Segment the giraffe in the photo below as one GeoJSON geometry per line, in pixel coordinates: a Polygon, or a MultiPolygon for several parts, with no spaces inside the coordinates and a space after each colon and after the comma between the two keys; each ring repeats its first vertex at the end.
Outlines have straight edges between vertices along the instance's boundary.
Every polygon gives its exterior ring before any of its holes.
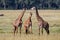
{"type": "Polygon", "coordinates": [[[22,12],[18,17],[13,23],[14,31],[14,36],[16,32],[17,34],[18,30],[18,26],[20,26],[20,35],[21,33],[21,29],[23,21],[22,23],[22,17],[23,17],[26,10],[24,7],[22,12]]]}
{"type": "Polygon", "coordinates": [[[32,18],[32,13],[30,11],[30,16],[29,17],[24,23],[25,32],[26,34],[30,31],[28,29],[31,27],[30,33],[32,33],[32,23],[31,16],[32,18]]]}
{"type": "Polygon", "coordinates": [[[38,20],[39,32],[39,36],[40,34],[40,29],[43,35],[43,27],[47,33],[48,35],[49,33],[49,23],[46,21],[40,16],[39,15],[37,7],[35,7],[36,14],[37,22],[38,20]]]}

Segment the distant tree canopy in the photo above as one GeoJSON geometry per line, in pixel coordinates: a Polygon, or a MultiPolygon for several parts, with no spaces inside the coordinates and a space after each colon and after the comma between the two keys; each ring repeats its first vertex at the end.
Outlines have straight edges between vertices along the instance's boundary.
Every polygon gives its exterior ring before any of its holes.
{"type": "Polygon", "coordinates": [[[22,9],[23,7],[27,7],[25,8],[29,9],[34,6],[37,6],[38,9],[60,9],[60,0],[0,0],[0,9],[6,9],[4,10],[10,9],[8,10],[13,9],[13,10],[22,9]]]}

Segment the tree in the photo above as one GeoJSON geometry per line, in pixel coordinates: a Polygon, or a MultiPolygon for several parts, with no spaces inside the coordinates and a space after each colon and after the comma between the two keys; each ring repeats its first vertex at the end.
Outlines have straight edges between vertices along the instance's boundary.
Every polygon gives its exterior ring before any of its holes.
{"type": "Polygon", "coordinates": [[[2,1],[4,7],[4,11],[6,9],[6,5],[5,0],[2,0],[2,1]]]}

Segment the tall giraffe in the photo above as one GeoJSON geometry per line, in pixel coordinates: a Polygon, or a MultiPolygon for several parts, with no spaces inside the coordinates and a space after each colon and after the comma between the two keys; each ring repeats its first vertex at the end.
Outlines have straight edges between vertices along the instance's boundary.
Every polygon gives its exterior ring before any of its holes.
{"type": "Polygon", "coordinates": [[[26,35],[29,31],[30,26],[31,28],[30,32],[32,33],[32,23],[31,16],[32,18],[32,13],[30,11],[30,16],[29,17],[24,23],[24,24],[26,35]]]}
{"type": "Polygon", "coordinates": [[[18,26],[20,26],[20,33],[21,33],[22,21],[22,17],[23,17],[26,10],[25,7],[22,12],[18,17],[13,23],[14,31],[14,36],[16,31],[17,33],[18,31],[18,26]]]}
{"type": "Polygon", "coordinates": [[[39,30],[39,36],[40,34],[40,29],[43,35],[43,27],[46,31],[48,35],[49,33],[49,23],[47,21],[43,20],[44,19],[40,16],[39,15],[37,7],[35,7],[36,13],[36,17],[38,22],[39,30]]]}

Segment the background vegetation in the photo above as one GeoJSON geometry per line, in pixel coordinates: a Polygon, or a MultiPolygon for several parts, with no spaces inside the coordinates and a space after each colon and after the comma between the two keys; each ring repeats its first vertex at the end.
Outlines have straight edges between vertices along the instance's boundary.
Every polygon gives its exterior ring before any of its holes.
{"type": "Polygon", "coordinates": [[[37,6],[38,9],[60,9],[60,0],[0,0],[0,9],[12,9],[16,10],[17,9],[22,9],[25,4],[25,6],[28,10],[29,9],[34,6],[37,6]]]}

